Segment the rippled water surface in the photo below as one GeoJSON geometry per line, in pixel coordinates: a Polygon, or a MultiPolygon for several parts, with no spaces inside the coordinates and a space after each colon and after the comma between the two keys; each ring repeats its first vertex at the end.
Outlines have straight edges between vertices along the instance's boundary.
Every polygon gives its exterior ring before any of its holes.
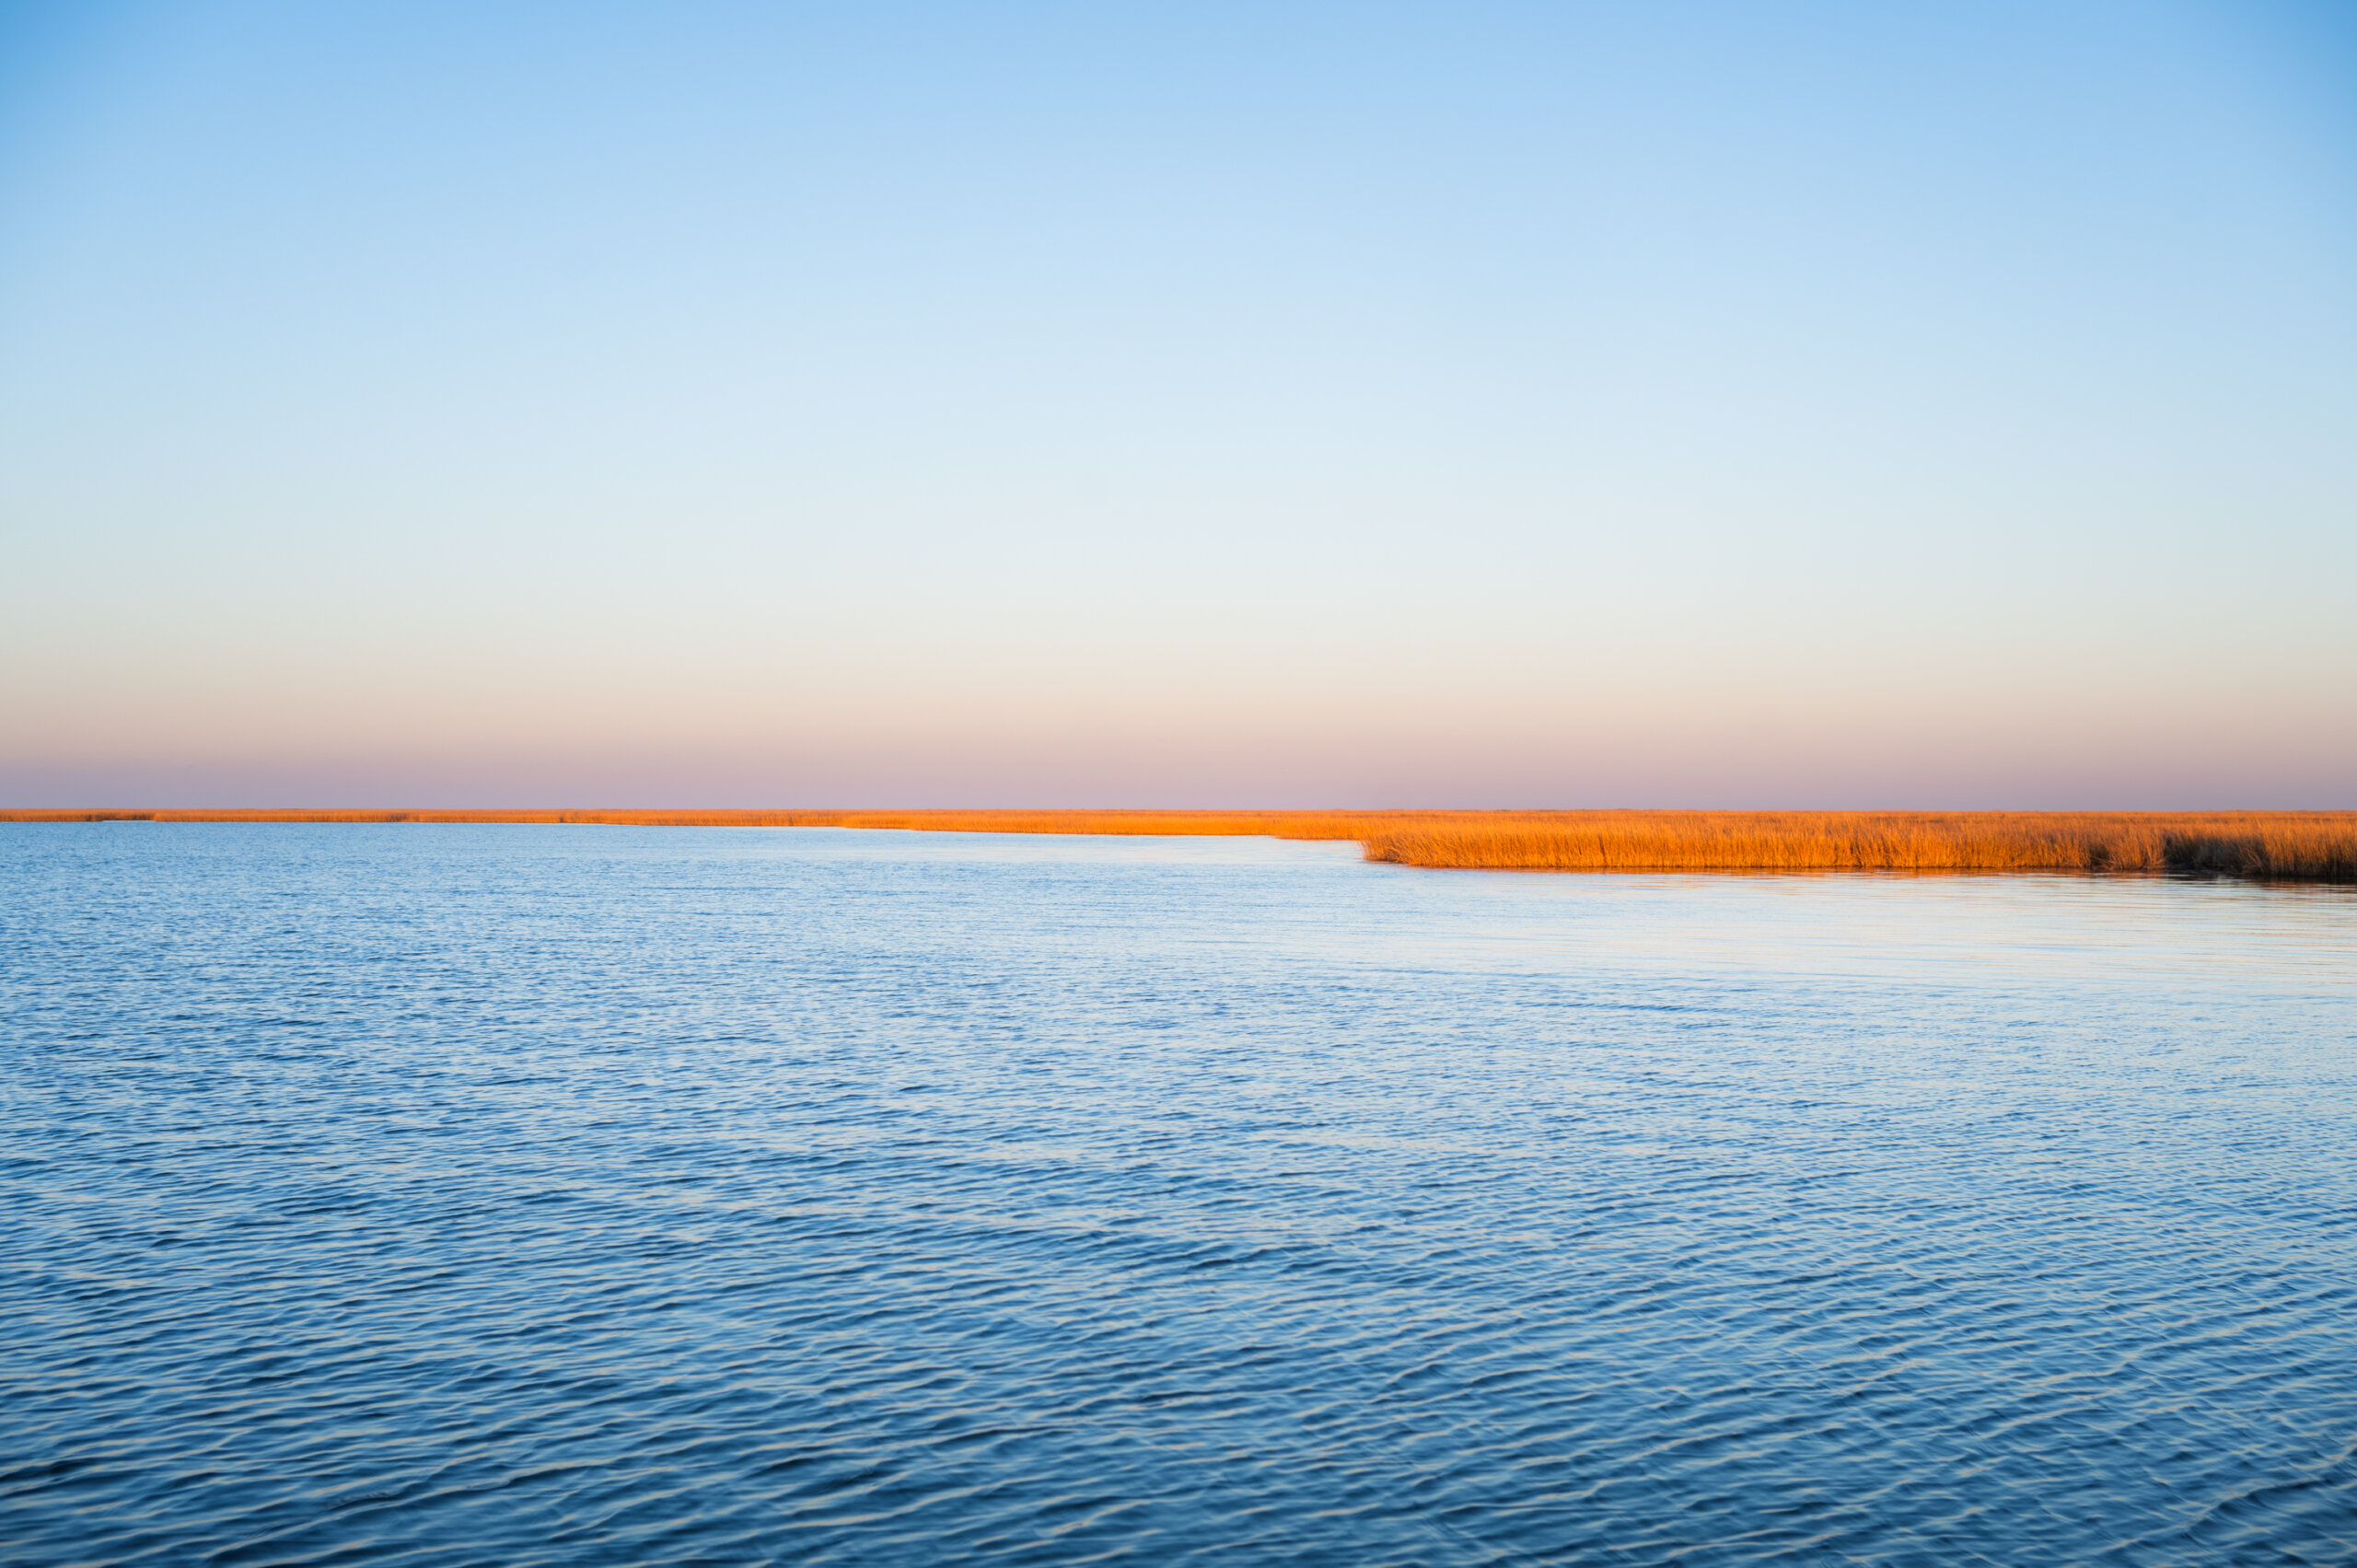
{"type": "Polygon", "coordinates": [[[1531,877],[1371,867],[1344,844],[564,827],[130,825],[0,826],[0,1558],[15,1563],[1313,1562],[2351,1563],[2357,1555],[2357,900],[2346,893],[2148,879],[1531,877]]]}

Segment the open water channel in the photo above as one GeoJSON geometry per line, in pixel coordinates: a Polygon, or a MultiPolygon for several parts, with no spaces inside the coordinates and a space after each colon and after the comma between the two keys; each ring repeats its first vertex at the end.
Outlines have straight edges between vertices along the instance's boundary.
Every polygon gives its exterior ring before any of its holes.
{"type": "Polygon", "coordinates": [[[1370,866],[1346,843],[542,826],[0,825],[0,1559],[18,1564],[1162,1563],[2332,1563],[2357,1562],[2357,895],[2231,883],[2053,877],[1527,876],[1370,866]]]}

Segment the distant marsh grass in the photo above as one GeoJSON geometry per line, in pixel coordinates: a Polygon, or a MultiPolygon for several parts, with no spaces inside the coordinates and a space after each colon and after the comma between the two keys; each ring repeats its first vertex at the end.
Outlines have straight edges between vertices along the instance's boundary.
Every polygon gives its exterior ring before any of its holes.
{"type": "Polygon", "coordinates": [[[1903,812],[1595,810],[1537,811],[763,810],[168,809],[0,808],[0,821],[185,820],[308,822],[555,822],[687,826],[805,826],[989,832],[1228,836],[1360,842],[1366,860],[1431,867],[1567,871],[1809,871],[2201,873],[2259,879],[2357,882],[2357,812],[1903,812]]]}

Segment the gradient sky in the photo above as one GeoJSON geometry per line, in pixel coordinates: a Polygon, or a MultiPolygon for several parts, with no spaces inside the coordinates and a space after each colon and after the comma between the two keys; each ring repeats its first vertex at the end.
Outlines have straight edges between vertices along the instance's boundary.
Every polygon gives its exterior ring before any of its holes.
{"type": "Polygon", "coordinates": [[[2357,12],[2244,1],[2125,5],[9,6],[0,20],[0,804],[2357,807],[2357,12]]]}

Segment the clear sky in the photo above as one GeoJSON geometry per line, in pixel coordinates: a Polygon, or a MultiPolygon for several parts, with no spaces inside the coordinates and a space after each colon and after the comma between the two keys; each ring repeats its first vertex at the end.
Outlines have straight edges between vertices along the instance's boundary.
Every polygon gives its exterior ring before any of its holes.
{"type": "Polygon", "coordinates": [[[210,5],[0,7],[0,804],[2357,807],[2357,10],[2327,3],[2053,5],[210,5]]]}

